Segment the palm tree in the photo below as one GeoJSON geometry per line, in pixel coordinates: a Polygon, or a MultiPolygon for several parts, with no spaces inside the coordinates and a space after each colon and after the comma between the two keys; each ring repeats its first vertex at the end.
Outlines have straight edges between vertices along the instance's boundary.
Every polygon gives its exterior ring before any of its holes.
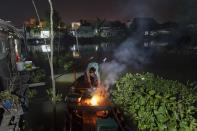
{"type": "MultiPolygon", "coordinates": [[[[55,10],[53,10],[53,19],[52,17],[53,21],[53,26],[55,32],[56,30],[56,32],[60,30],[58,29],[62,29],[64,25],[64,21],[63,23],[62,20],[59,14],[60,13],[55,10]]],[[[47,13],[44,15],[46,15],[45,18],[46,23],[46,27],[50,28],[50,10],[45,12],[47,13]]]]}
{"type": "Polygon", "coordinates": [[[106,21],[104,18],[103,20],[99,18],[96,19],[96,23],[95,27],[97,30],[97,34],[100,35],[101,31],[100,29],[106,21]]]}

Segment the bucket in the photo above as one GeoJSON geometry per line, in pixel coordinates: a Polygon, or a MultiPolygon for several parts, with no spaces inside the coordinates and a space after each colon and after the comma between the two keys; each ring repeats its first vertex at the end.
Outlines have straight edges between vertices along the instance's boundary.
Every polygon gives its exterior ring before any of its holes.
{"type": "Polygon", "coordinates": [[[25,61],[25,69],[27,70],[31,70],[32,68],[32,61],[25,61]]]}
{"type": "Polygon", "coordinates": [[[24,62],[18,62],[16,63],[17,71],[23,71],[24,69],[24,62]]]}
{"type": "Polygon", "coordinates": [[[11,109],[13,105],[13,102],[10,100],[3,100],[2,105],[3,103],[3,107],[7,109],[11,109]]]}

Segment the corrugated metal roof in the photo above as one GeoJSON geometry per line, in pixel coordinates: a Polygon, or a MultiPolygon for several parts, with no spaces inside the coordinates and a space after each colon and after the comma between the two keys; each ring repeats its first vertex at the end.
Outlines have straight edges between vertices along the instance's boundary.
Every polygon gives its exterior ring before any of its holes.
{"type": "Polygon", "coordinates": [[[23,34],[19,32],[18,33],[18,29],[12,25],[11,26],[10,22],[2,20],[1,18],[0,20],[0,30],[2,30],[14,33],[17,37],[22,38],[23,38],[23,34]]]}

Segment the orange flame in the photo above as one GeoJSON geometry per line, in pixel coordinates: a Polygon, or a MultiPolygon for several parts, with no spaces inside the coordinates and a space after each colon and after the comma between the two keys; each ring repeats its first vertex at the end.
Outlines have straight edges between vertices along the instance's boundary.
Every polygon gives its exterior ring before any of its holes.
{"type": "Polygon", "coordinates": [[[93,91],[91,95],[93,96],[91,98],[83,99],[80,101],[81,106],[82,105],[97,106],[103,106],[107,104],[107,105],[111,103],[107,100],[107,99],[109,95],[107,90],[104,86],[100,86],[96,88],[97,89],[93,91]]]}
{"type": "Polygon", "coordinates": [[[96,95],[95,95],[91,98],[90,103],[90,104],[94,106],[98,105],[99,101],[99,97],[96,95]]]}
{"type": "Polygon", "coordinates": [[[90,101],[90,103],[92,106],[103,105],[105,103],[108,96],[107,90],[103,87],[101,87],[103,86],[99,87],[91,94],[93,95],[90,101]]]}

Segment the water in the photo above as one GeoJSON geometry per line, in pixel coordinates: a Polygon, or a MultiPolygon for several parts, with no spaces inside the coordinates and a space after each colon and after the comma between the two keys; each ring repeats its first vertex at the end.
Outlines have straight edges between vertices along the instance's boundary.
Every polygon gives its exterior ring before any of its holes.
{"type": "MultiPolygon", "coordinates": [[[[154,50],[149,57],[149,61],[143,65],[139,68],[136,68],[132,65],[127,66],[127,71],[134,73],[138,72],[142,73],[143,72],[150,72],[163,77],[167,79],[177,80],[184,83],[188,81],[188,80],[193,81],[197,81],[197,55],[194,53],[187,53],[165,52],[161,50],[154,50]]],[[[26,118],[29,123],[29,127],[35,131],[43,131],[47,130],[48,131],[52,130],[54,126],[53,111],[53,107],[48,98],[46,92],[46,87],[40,87],[37,89],[39,93],[33,100],[30,106],[29,112],[27,114],[26,118]]],[[[119,46],[112,43],[103,43],[101,44],[81,46],[80,49],[80,53],[81,57],[75,60],[75,68],[79,71],[84,71],[87,64],[91,61],[95,61],[101,63],[104,58],[108,58],[106,62],[113,60],[114,50],[119,46]]],[[[65,107],[64,102],[60,102],[62,103],[57,104],[56,121],[56,127],[55,131],[59,131],[63,130],[64,126],[64,122],[65,117],[64,113],[65,107]]],[[[65,95],[69,91],[70,84],[67,84],[63,82],[57,84],[57,91],[65,95]]],[[[46,67],[48,63],[44,63],[42,59],[36,59],[36,65],[42,68],[46,67]]],[[[47,66],[46,70],[49,75],[49,69],[47,66]]]]}
{"type": "MultiPolygon", "coordinates": [[[[184,83],[188,81],[197,81],[197,54],[194,52],[197,52],[197,51],[193,51],[192,54],[189,50],[185,50],[176,52],[168,52],[168,50],[154,49],[151,53],[147,58],[148,60],[145,59],[146,62],[142,62],[142,66],[136,68],[136,67],[132,65],[133,64],[127,66],[127,71],[135,73],[136,72],[150,72],[165,78],[168,79],[177,80],[184,83]]],[[[89,61],[86,60],[93,56],[94,59],[90,61],[97,61],[98,63],[102,63],[103,58],[107,58],[107,62],[109,62],[114,59],[114,49],[117,47],[115,46],[112,47],[109,47],[99,51],[90,53],[91,52],[84,51],[84,55],[82,51],[82,58],[78,60],[79,64],[83,64],[84,70],[89,61]]]]}

